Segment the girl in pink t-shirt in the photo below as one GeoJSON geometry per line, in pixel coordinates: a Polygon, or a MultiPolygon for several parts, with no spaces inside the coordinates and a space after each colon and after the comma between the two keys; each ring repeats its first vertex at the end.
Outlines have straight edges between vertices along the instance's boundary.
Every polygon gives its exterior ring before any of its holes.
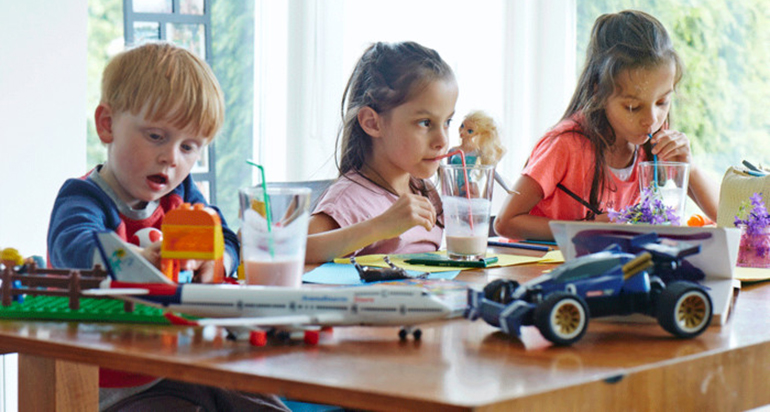
{"type": "MultiPolygon", "coordinates": [[[[663,25],[653,17],[640,11],[624,11],[619,13],[602,15],[595,21],[586,57],[586,63],[571,101],[561,121],[537,143],[528,162],[514,187],[515,193],[509,196],[495,222],[495,230],[501,235],[513,238],[549,239],[553,237],[548,224],[550,220],[589,220],[608,221],[605,211],[611,208],[618,210],[639,201],[639,188],[636,164],[656,155],[660,161],[692,162],[689,140],[685,134],[668,128],[668,115],[675,88],[682,75],[682,64],[663,25]]],[[[691,164],[688,194],[710,218],[715,220],[717,205],[717,186],[698,168],[691,164]]]]}
{"type": "Polygon", "coordinates": [[[435,51],[412,42],[397,43],[376,43],[368,48],[358,62],[347,84],[343,97],[343,126],[338,141],[339,151],[338,166],[341,176],[324,194],[310,219],[306,263],[326,262],[336,257],[359,253],[402,253],[434,251],[440,247],[443,231],[440,224],[441,204],[435,188],[426,180],[435,174],[448,144],[448,131],[458,94],[458,88],[452,70],[435,51]]]}

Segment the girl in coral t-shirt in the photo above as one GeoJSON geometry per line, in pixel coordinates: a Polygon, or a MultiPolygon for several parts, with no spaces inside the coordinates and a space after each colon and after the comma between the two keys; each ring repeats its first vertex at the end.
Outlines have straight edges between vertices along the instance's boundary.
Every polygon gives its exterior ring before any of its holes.
{"type": "MultiPolygon", "coordinates": [[[[624,11],[619,13],[602,15],[595,21],[586,58],[586,63],[571,101],[561,121],[537,143],[528,162],[514,186],[515,193],[509,196],[495,222],[495,230],[501,235],[513,238],[549,239],[553,237],[548,224],[550,220],[587,220],[608,221],[605,211],[611,208],[617,210],[638,202],[640,193],[636,164],[656,155],[660,161],[692,162],[689,140],[685,134],[668,128],[668,116],[675,88],[682,75],[682,64],[663,25],[653,17],[640,11],[624,11]]],[[[718,188],[700,169],[691,164],[688,194],[711,219],[716,219],[718,188]]]]}

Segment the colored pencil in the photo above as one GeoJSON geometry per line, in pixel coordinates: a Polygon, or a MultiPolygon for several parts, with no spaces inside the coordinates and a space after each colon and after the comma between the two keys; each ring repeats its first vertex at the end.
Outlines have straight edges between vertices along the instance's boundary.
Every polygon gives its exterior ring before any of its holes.
{"type": "Polygon", "coordinates": [[[557,243],[553,241],[539,240],[530,239],[526,239],[519,242],[524,243],[539,244],[544,245],[557,246],[557,243]]]}
{"type": "Polygon", "coordinates": [[[553,249],[547,246],[542,246],[530,244],[520,243],[513,243],[492,241],[488,241],[488,245],[491,246],[501,247],[516,248],[530,250],[539,251],[543,251],[547,252],[553,249]]]}

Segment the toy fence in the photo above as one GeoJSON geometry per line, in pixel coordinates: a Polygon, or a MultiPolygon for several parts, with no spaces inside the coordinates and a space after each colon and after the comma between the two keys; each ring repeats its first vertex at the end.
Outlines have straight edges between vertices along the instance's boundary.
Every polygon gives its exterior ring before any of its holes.
{"type": "MultiPolygon", "coordinates": [[[[2,304],[5,308],[11,305],[14,295],[37,295],[69,297],[69,308],[74,311],[80,309],[80,298],[83,297],[82,290],[99,288],[100,282],[106,278],[107,273],[100,265],[96,265],[90,270],[38,268],[34,263],[28,265],[23,273],[19,273],[12,267],[6,266],[2,273],[0,290],[2,297],[2,304]]],[[[125,312],[132,312],[134,308],[134,302],[124,302],[124,308],[125,312]]],[[[89,298],[112,298],[108,296],[89,296],[89,298]]]]}

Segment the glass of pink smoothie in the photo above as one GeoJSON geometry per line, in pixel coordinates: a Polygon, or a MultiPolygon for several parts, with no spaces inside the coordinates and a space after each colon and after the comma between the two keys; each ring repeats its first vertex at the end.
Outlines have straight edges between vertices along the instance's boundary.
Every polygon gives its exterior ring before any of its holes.
{"type": "Polygon", "coordinates": [[[462,165],[449,164],[440,166],[440,179],[447,252],[448,258],[460,260],[475,260],[485,257],[486,253],[489,228],[490,212],[494,179],[494,166],[482,165],[468,165],[466,170],[462,165]]]}
{"type": "Polygon", "coordinates": [[[311,192],[309,188],[280,187],[271,188],[268,184],[266,204],[262,186],[241,189],[239,193],[241,224],[241,253],[243,261],[246,284],[301,287],[304,266],[311,192]]]}

